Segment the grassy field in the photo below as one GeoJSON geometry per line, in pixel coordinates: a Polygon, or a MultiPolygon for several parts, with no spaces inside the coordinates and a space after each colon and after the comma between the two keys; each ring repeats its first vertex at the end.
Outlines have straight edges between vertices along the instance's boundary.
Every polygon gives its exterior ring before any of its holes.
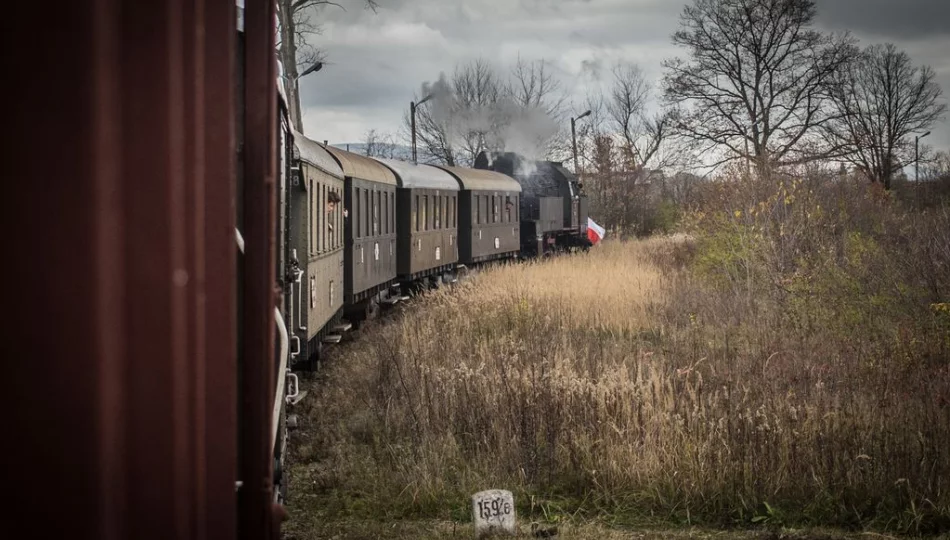
{"type": "Polygon", "coordinates": [[[308,387],[310,394],[298,411],[301,427],[293,433],[288,538],[418,538],[471,537],[469,495],[486,488],[513,490],[522,529],[558,527],[561,538],[777,537],[792,529],[807,537],[833,537],[843,534],[945,534],[950,528],[950,426],[950,367],[943,357],[950,333],[938,326],[859,336],[838,324],[805,324],[787,304],[718,284],[703,271],[710,245],[666,238],[632,242],[607,242],[586,254],[490,269],[450,289],[430,293],[381,325],[365,329],[357,342],[342,346],[308,387]],[[833,527],[833,535],[814,527],[833,527]]]}

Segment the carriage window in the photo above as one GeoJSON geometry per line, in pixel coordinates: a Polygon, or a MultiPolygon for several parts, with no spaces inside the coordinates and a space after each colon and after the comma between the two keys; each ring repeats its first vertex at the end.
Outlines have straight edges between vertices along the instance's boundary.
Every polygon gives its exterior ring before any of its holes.
{"type": "Polygon", "coordinates": [[[314,219],[314,215],[313,208],[314,210],[313,191],[313,181],[308,179],[308,206],[309,210],[308,217],[309,231],[308,235],[309,239],[309,253],[312,254],[314,250],[313,241],[314,219]]]}
{"type": "Polygon", "coordinates": [[[452,199],[452,204],[453,224],[453,228],[457,228],[457,215],[458,211],[457,202],[457,196],[453,196],[452,199]]]}
{"type": "Polygon", "coordinates": [[[424,230],[429,230],[428,214],[429,204],[429,199],[428,195],[423,196],[422,219],[423,226],[424,230]]]}
{"type": "Polygon", "coordinates": [[[420,229],[420,222],[419,220],[420,212],[419,208],[420,204],[420,198],[417,194],[415,198],[415,203],[413,207],[413,221],[415,225],[415,230],[417,233],[420,229]]]}
{"type": "MultiPolygon", "coordinates": [[[[338,220],[337,216],[339,216],[341,212],[342,200],[336,204],[334,210],[329,218],[333,228],[331,232],[330,241],[330,248],[335,250],[339,231],[338,220]]],[[[336,194],[336,199],[340,199],[336,189],[331,188],[331,193],[336,194]]]]}
{"type": "Polygon", "coordinates": [[[384,192],[383,195],[383,220],[384,224],[383,227],[386,235],[390,234],[389,225],[389,199],[388,194],[384,192]]]}
{"type": "Polygon", "coordinates": [[[395,193],[391,191],[389,195],[390,201],[390,205],[391,211],[389,216],[390,224],[390,232],[396,232],[395,218],[396,210],[395,199],[394,201],[395,193]]]}
{"type": "Polygon", "coordinates": [[[323,197],[321,191],[323,187],[318,181],[315,189],[313,191],[313,196],[316,201],[317,213],[317,228],[314,232],[314,253],[320,253],[323,249],[321,242],[323,239],[323,230],[326,225],[326,214],[323,210],[323,197]]]}
{"type": "Polygon", "coordinates": [[[434,203],[434,224],[433,228],[437,230],[441,225],[441,196],[437,195],[433,197],[434,203]]]}
{"type": "Polygon", "coordinates": [[[480,225],[481,221],[481,210],[480,199],[477,195],[473,195],[472,198],[473,205],[475,208],[475,223],[480,225]]]}
{"type": "Polygon", "coordinates": [[[333,216],[333,212],[329,210],[331,204],[332,204],[330,196],[332,189],[329,185],[324,184],[322,187],[322,192],[324,205],[323,206],[322,211],[324,218],[324,224],[322,234],[323,238],[322,247],[323,251],[328,251],[331,247],[333,229],[332,220],[333,216]]]}
{"type": "Polygon", "coordinates": [[[358,238],[362,236],[361,215],[360,211],[361,197],[361,192],[360,188],[356,188],[355,191],[354,214],[353,218],[356,226],[356,237],[358,238]]]}
{"type": "Polygon", "coordinates": [[[318,181],[316,191],[318,220],[317,229],[316,249],[318,253],[325,250],[325,244],[327,220],[326,208],[326,186],[318,181]]]}
{"type": "Polygon", "coordinates": [[[482,197],[482,202],[484,206],[483,209],[483,213],[485,220],[485,224],[490,223],[491,218],[489,212],[489,197],[486,195],[482,197]]]}
{"type": "Polygon", "coordinates": [[[370,190],[364,188],[363,207],[364,225],[365,227],[364,232],[364,236],[371,236],[371,220],[370,197],[370,190]]]}

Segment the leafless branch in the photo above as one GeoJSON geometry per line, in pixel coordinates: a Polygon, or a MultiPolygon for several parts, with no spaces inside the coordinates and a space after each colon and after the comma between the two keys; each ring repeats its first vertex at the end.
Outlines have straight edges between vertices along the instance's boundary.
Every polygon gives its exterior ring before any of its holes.
{"type": "Polygon", "coordinates": [[[827,106],[833,76],[856,54],[851,37],[826,35],[811,29],[816,7],[813,0],[695,0],[683,10],[680,29],[673,36],[674,43],[688,49],[688,60],[676,59],[665,62],[664,92],[669,104],[684,109],[675,126],[679,133],[694,140],[711,142],[733,157],[753,161],[761,173],[780,166],[839,155],[840,148],[824,145],[823,127],[836,119],[827,106]]]}
{"type": "Polygon", "coordinates": [[[929,66],[915,67],[907,54],[892,44],[870,46],[851,64],[839,72],[832,98],[838,119],[828,128],[828,137],[847,150],[844,158],[872,181],[881,181],[886,188],[890,188],[891,178],[902,166],[913,158],[913,134],[923,132],[945,115],[948,106],[940,100],[942,92],[935,79],[935,73],[929,66]]]}

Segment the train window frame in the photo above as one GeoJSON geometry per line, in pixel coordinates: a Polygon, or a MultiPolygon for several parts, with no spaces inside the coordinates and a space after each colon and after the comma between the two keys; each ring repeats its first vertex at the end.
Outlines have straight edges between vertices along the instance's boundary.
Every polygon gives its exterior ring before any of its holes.
{"type": "Polygon", "coordinates": [[[429,228],[429,195],[423,195],[422,218],[423,226],[423,230],[428,232],[429,228]]]}
{"type": "Polygon", "coordinates": [[[324,208],[325,204],[323,201],[323,195],[321,191],[323,188],[323,182],[318,181],[317,184],[317,254],[323,253],[323,232],[324,224],[326,221],[326,209],[324,208]]]}
{"type": "Polygon", "coordinates": [[[364,206],[364,222],[365,232],[364,237],[371,237],[371,223],[370,225],[371,216],[369,208],[370,202],[370,189],[364,189],[363,194],[364,192],[363,208],[364,206]]]}
{"type": "Polygon", "coordinates": [[[419,232],[420,228],[419,216],[420,216],[419,208],[420,202],[420,196],[415,194],[415,200],[413,205],[412,216],[414,227],[415,232],[419,232]]]}
{"type": "Polygon", "coordinates": [[[383,211],[382,216],[383,222],[384,234],[389,235],[389,200],[388,193],[384,192],[383,203],[383,211]]]}
{"type": "Polygon", "coordinates": [[[473,224],[481,224],[481,211],[480,196],[476,195],[472,195],[473,201],[475,209],[475,217],[474,215],[475,223],[473,224]]]}
{"type": "Polygon", "coordinates": [[[447,205],[446,213],[447,211],[446,220],[446,228],[450,229],[453,228],[454,210],[452,202],[455,196],[446,196],[446,207],[447,205]]]}
{"type": "Polygon", "coordinates": [[[326,202],[325,189],[326,185],[322,182],[318,180],[315,186],[315,196],[317,216],[315,246],[315,254],[321,254],[325,249],[324,241],[326,224],[326,213],[325,206],[326,202]]]}
{"type": "Polygon", "coordinates": [[[355,191],[354,216],[353,216],[355,224],[355,238],[362,238],[361,216],[360,212],[361,198],[361,190],[357,187],[355,191]]]}
{"type": "Polygon", "coordinates": [[[314,205],[313,196],[313,180],[308,177],[306,180],[308,204],[308,249],[308,255],[313,255],[313,245],[314,241],[313,237],[314,223],[314,218],[313,209],[314,205]]]}

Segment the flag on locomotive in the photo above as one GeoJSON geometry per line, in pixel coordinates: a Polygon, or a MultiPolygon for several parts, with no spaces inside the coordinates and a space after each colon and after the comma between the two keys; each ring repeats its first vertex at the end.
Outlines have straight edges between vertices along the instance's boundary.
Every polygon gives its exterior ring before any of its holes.
{"type": "Polygon", "coordinates": [[[605,235],[605,229],[599,225],[594,222],[589,216],[588,219],[588,223],[587,232],[588,238],[592,245],[596,245],[600,241],[602,240],[605,235]]]}

